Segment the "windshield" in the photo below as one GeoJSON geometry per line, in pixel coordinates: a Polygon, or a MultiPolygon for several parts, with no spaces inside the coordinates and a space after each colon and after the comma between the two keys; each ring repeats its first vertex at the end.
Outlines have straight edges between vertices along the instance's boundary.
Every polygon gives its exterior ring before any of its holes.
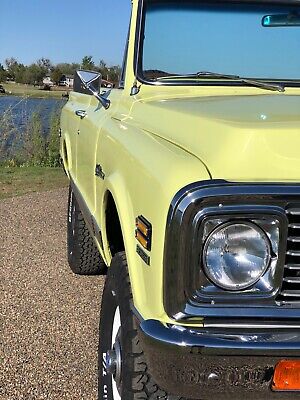
{"type": "MultiPolygon", "coordinates": [[[[144,23],[143,30],[144,38],[141,48],[141,61],[143,78],[147,80],[154,80],[165,76],[176,75],[196,74],[201,71],[212,71],[224,74],[232,74],[255,79],[276,80],[280,81],[295,80],[300,80],[300,6],[250,3],[244,4],[227,2],[177,1],[166,1],[148,0],[145,6],[144,23]]],[[[209,77],[209,79],[217,80],[221,77],[209,77]]],[[[198,76],[198,81],[206,78],[198,76]]]]}

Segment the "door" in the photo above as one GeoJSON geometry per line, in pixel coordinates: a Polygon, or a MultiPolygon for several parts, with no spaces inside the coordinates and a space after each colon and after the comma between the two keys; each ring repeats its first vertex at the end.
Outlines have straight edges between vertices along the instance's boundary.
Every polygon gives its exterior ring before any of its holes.
{"type": "Polygon", "coordinates": [[[79,129],[77,140],[77,184],[82,195],[90,212],[94,214],[95,206],[95,184],[96,179],[101,179],[101,177],[97,177],[95,173],[99,173],[99,166],[96,172],[96,153],[102,150],[101,149],[97,149],[101,128],[109,114],[109,110],[105,110],[99,101],[93,95],[84,95],[89,96],[90,100],[87,106],[77,110],[77,116],[80,120],[79,129]]]}
{"type": "Polygon", "coordinates": [[[71,176],[72,180],[76,182],[77,178],[77,141],[80,122],[80,118],[77,117],[75,113],[77,109],[86,109],[90,101],[89,97],[73,91],[70,94],[70,98],[64,107],[63,114],[62,124],[61,126],[64,133],[65,140],[67,149],[68,150],[65,155],[67,158],[68,169],[71,176]]]}

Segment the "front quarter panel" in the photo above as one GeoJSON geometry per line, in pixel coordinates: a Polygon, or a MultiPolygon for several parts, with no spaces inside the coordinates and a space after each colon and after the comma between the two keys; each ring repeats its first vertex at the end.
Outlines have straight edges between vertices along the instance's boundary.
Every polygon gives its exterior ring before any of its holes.
{"type": "MultiPolygon", "coordinates": [[[[163,259],[165,232],[168,212],[172,199],[179,189],[192,182],[209,179],[208,173],[204,165],[195,157],[174,145],[162,139],[152,135],[135,126],[130,122],[112,118],[107,121],[103,128],[103,133],[100,139],[102,151],[97,153],[98,161],[102,165],[105,172],[104,192],[103,190],[101,205],[102,209],[95,212],[99,219],[99,224],[104,230],[105,202],[105,192],[110,190],[116,203],[120,219],[125,245],[134,300],[134,305],[138,311],[145,319],[156,318],[167,322],[170,319],[166,316],[163,306],[163,259]],[[146,264],[136,252],[137,244],[135,237],[135,218],[142,214],[152,225],[153,232],[152,241],[152,248],[150,252],[144,250],[150,257],[150,266],[146,264]]],[[[107,258],[108,260],[110,255],[106,244],[107,258]]]]}

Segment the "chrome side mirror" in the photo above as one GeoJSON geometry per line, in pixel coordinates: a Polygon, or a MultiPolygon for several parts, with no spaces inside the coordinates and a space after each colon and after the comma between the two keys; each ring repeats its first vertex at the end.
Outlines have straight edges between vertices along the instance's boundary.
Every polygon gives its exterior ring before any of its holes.
{"type": "Polygon", "coordinates": [[[79,69],[76,73],[83,85],[88,91],[91,94],[97,98],[105,109],[109,108],[111,103],[110,102],[107,98],[100,94],[101,85],[102,77],[100,73],[92,71],[80,70],[79,69]]]}

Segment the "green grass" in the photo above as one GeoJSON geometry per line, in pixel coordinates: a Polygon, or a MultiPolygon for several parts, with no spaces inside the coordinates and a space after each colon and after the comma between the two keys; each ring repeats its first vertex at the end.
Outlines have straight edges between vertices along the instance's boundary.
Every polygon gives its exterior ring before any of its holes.
{"type": "Polygon", "coordinates": [[[42,192],[56,189],[68,186],[68,180],[61,168],[34,167],[8,167],[0,166],[0,199],[8,198],[23,195],[34,192],[42,192]]]}
{"type": "Polygon", "coordinates": [[[2,83],[2,85],[5,89],[6,90],[6,94],[9,94],[19,96],[28,96],[38,98],[48,98],[50,97],[61,98],[62,94],[67,92],[66,91],[65,89],[59,90],[55,90],[47,91],[41,90],[37,87],[32,86],[30,85],[11,83],[2,83]]]}

